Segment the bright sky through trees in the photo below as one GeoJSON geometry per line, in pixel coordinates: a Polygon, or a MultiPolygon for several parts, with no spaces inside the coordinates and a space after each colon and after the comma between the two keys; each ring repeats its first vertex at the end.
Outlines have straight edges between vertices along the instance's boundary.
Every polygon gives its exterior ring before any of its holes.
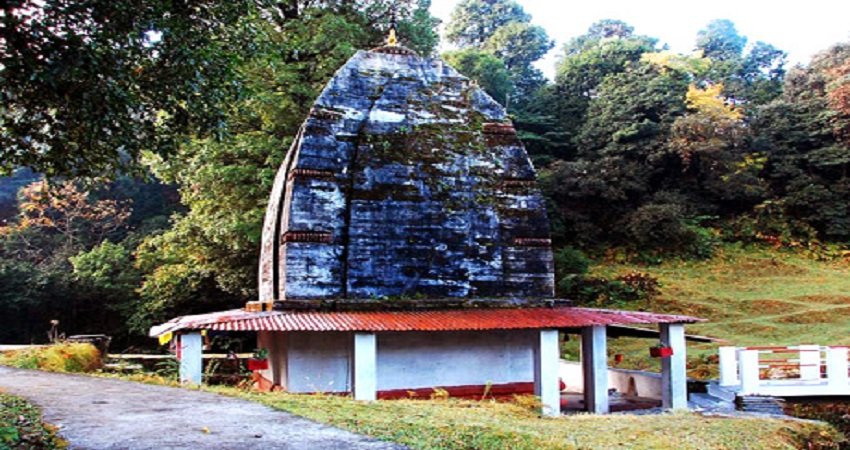
{"type": "MultiPolygon", "coordinates": [[[[691,0],[597,0],[586,2],[555,0],[517,0],[532,17],[533,23],[543,26],[551,37],[556,40],[556,46],[547,56],[536,64],[550,78],[554,72],[554,59],[564,42],[585,32],[594,21],[607,18],[622,20],[634,26],[636,33],[657,37],[675,52],[687,52],[693,49],[697,31],[704,28],[712,19],[728,19],[734,22],[739,32],[749,38],[749,44],[763,40],[789,53],[789,64],[806,63],[812,55],[838,42],[850,40],[850,1],[832,0],[809,0],[803,3],[783,2],[772,0],[716,0],[712,2],[698,2],[691,0]]],[[[449,20],[452,10],[459,0],[433,0],[431,11],[445,23],[449,20]]]]}

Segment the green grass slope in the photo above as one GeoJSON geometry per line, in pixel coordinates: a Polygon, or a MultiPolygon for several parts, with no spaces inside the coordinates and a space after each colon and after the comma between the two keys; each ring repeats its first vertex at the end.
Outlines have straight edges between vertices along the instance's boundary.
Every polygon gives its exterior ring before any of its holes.
{"type": "MultiPolygon", "coordinates": [[[[727,340],[729,345],[794,345],[798,344],[849,345],[850,339],[850,260],[820,261],[800,253],[766,248],[747,248],[725,245],[713,258],[702,261],[669,261],[656,266],[644,266],[620,263],[599,263],[591,269],[594,275],[613,276],[635,270],[650,273],[662,283],[661,294],[652,300],[626,306],[630,308],[691,315],[706,318],[709,322],[687,326],[687,333],[706,335],[727,340]]],[[[611,342],[611,353],[626,354],[625,366],[638,368],[654,367],[656,362],[646,357],[649,340],[619,339],[611,342]]],[[[699,359],[708,360],[708,356],[716,353],[716,345],[688,345],[693,356],[692,369],[700,365],[699,359]]]]}

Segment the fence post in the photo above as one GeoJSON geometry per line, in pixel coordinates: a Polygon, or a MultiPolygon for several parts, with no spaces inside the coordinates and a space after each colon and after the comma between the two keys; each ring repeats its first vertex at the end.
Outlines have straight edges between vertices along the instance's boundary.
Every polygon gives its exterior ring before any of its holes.
{"type": "Polygon", "coordinates": [[[848,349],[845,347],[827,347],[827,377],[829,388],[838,388],[846,391],[848,387],[848,349]]]}
{"type": "Polygon", "coordinates": [[[719,382],[720,386],[734,386],[739,384],[738,374],[737,347],[724,346],[719,348],[719,365],[720,377],[719,382]]]}
{"type": "Polygon", "coordinates": [[[816,345],[799,345],[800,379],[803,380],[820,380],[821,376],[821,355],[820,346],[816,345]]]}
{"type": "Polygon", "coordinates": [[[748,395],[757,394],[760,381],[759,366],[759,354],[758,350],[752,350],[740,349],[738,353],[739,371],[741,383],[740,395],[748,395]]]}

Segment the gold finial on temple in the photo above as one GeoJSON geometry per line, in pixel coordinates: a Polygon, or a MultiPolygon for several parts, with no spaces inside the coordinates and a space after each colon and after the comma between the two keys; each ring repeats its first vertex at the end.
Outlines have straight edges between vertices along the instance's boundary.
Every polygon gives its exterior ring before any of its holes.
{"type": "Polygon", "coordinates": [[[387,43],[390,46],[396,46],[398,45],[398,41],[395,27],[394,25],[390,28],[387,43]]]}

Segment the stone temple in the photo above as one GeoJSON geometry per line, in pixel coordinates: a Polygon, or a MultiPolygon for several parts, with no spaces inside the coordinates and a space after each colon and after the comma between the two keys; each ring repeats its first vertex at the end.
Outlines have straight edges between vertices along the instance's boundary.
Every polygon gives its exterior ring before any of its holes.
{"type": "Polygon", "coordinates": [[[260,388],[304,392],[342,392],[363,400],[428,395],[437,387],[457,395],[536,393],[543,401],[545,414],[560,412],[559,345],[562,335],[577,334],[582,338],[584,402],[590,411],[608,411],[606,336],[628,334],[624,325],[661,323],[661,341],[674,348],[674,355],[664,359],[665,406],[682,408],[685,403],[685,352],[683,324],[698,320],[689,317],[571,307],[567,301],[555,299],[553,258],[545,202],[535,182],[535,171],[503,107],[471,81],[439,59],[420,57],[402,46],[391,45],[357,53],[336,73],[314,104],[277,174],[266,212],[259,266],[259,299],[244,309],[177,318],[150,331],[153,336],[177,333],[181,349],[181,378],[201,383],[200,331],[257,331],[258,347],[269,350],[269,368],[256,373],[260,388]]]}
{"type": "Polygon", "coordinates": [[[392,47],[354,55],[339,71],[320,95],[277,176],[266,216],[260,268],[260,300],[265,301],[293,301],[315,299],[351,302],[413,298],[443,299],[508,298],[524,303],[554,296],[554,282],[548,223],[544,202],[536,186],[534,170],[503,108],[472,82],[438,59],[425,59],[392,47]]]}

